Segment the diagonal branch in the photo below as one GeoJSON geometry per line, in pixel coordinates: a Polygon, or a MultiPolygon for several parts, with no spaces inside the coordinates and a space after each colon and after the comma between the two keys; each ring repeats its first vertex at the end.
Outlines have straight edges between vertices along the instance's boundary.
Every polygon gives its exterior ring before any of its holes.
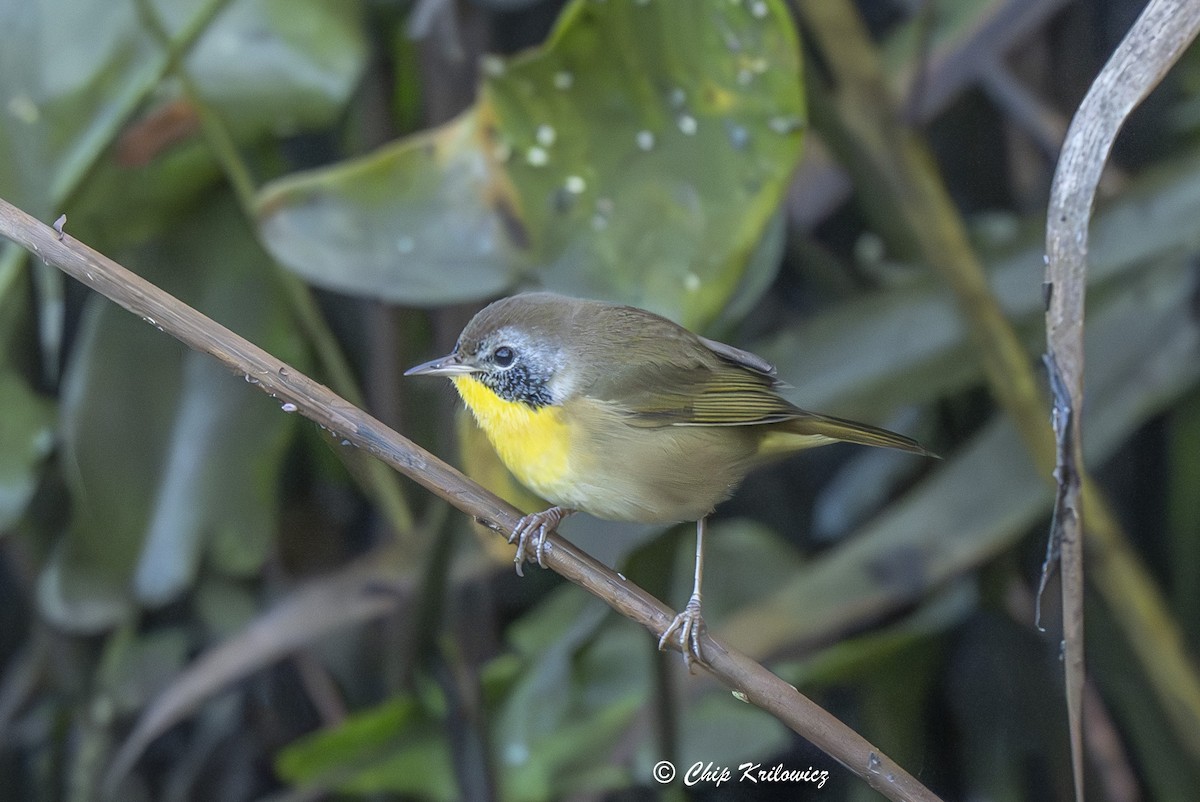
{"type": "MultiPolygon", "coordinates": [[[[207,353],[279,401],[285,411],[295,411],[336,433],[346,442],[364,450],[505,537],[514,529],[522,513],[451,467],[320,384],[91,248],[46,226],[0,198],[0,236],[8,238],[197,351],[207,353]]],[[[768,712],[842,764],[888,798],[896,800],[937,800],[935,795],[849,727],[755,661],[704,634],[703,647],[711,674],[741,697],[768,712]]],[[[658,639],[674,618],[672,611],[650,595],[556,535],[548,540],[544,559],[548,567],[608,603],[616,611],[647,628],[658,639]]]]}

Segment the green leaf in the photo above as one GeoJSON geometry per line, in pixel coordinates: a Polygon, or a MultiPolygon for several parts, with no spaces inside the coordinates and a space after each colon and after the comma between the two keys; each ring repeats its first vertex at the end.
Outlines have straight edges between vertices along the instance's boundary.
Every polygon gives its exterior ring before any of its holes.
{"type": "MultiPolygon", "coordinates": [[[[204,555],[217,570],[244,576],[257,570],[275,533],[277,475],[291,421],[275,404],[203,354],[195,353],[98,297],[86,309],[78,346],[66,378],[62,404],[65,471],[73,498],[71,526],[43,575],[39,591],[43,612],[64,627],[90,631],[113,624],[136,604],[162,605],[188,588],[204,555]]],[[[267,270],[266,262],[231,203],[220,203],[198,211],[167,242],[136,260],[153,266],[151,279],[285,359],[297,353],[284,303],[267,270]]]]}
{"type": "Polygon", "coordinates": [[[39,464],[53,450],[54,440],[55,407],[52,402],[35,394],[18,375],[4,367],[0,367],[0,436],[0,535],[5,531],[23,512],[37,484],[39,464]]]}
{"type": "Polygon", "coordinates": [[[770,289],[778,274],[785,249],[787,226],[787,216],[782,206],[771,218],[755,250],[749,258],[746,269],[738,286],[717,319],[707,328],[715,333],[727,331],[743,321],[770,289]]]}
{"type": "MultiPolygon", "coordinates": [[[[266,610],[255,613],[256,596],[244,584],[225,581],[207,572],[195,590],[194,602],[200,625],[206,628],[209,640],[222,639],[196,657],[144,710],[112,761],[110,776],[123,777],[157,737],[195,711],[235,683],[328,634],[387,614],[411,598],[416,567],[390,549],[381,549],[365,559],[297,587],[266,610]],[[380,587],[393,588],[395,596],[378,594],[380,587]]],[[[470,576],[480,576],[487,566],[473,568],[470,576]]]]}
{"type": "Polygon", "coordinates": [[[419,795],[422,799],[453,800],[458,795],[448,746],[435,721],[410,697],[399,697],[372,709],[353,715],[335,729],[315,733],[292,744],[279,753],[275,766],[282,779],[295,785],[337,789],[344,792],[363,794],[387,792],[419,795]]]}
{"type": "Polygon", "coordinates": [[[524,280],[564,292],[635,303],[697,328],[712,321],[738,288],[797,162],[804,119],[797,39],[785,4],[774,0],[750,4],[620,0],[602,3],[577,1],[568,6],[544,47],[508,62],[491,61],[475,108],[445,127],[390,146],[357,161],[286,179],[266,188],[260,199],[261,232],[270,250],[284,263],[315,284],[411,304],[434,304],[485,298],[524,280]]]}
{"type": "Polygon", "coordinates": [[[382,149],[364,158],[324,170],[286,178],[268,185],[260,197],[261,236],[275,259],[316,285],[411,304],[445,303],[493,295],[513,282],[530,261],[506,245],[503,224],[486,202],[488,180],[485,159],[478,146],[479,128],[475,112],[469,112],[450,124],[382,149]]]}

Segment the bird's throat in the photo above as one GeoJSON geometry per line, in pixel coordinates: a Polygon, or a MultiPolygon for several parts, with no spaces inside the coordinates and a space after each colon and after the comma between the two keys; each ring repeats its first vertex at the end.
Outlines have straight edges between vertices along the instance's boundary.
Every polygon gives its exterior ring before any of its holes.
{"type": "Polygon", "coordinates": [[[521,483],[548,500],[555,501],[560,495],[563,487],[570,487],[570,467],[569,458],[570,436],[568,425],[563,421],[561,406],[547,406],[535,408],[521,402],[505,400],[475,378],[469,375],[451,377],[457,391],[505,465],[521,483]]]}

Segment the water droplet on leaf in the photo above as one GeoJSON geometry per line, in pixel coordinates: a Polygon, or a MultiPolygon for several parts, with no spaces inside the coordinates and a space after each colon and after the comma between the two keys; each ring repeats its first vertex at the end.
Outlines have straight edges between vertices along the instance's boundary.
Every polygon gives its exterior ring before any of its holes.
{"type": "Polygon", "coordinates": [[[749,143],[750,137],[749,133],[746,127],[728,119],[724,123],[731,145],[738,150],[744,150],[749,143]]]}

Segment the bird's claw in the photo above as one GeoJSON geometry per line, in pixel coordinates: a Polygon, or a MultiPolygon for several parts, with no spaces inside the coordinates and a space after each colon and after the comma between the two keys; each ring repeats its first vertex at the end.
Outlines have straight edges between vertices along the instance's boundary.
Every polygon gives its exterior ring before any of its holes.
{"type": "Polygon", "coordinates": [[[508,542],[518,544],[514,559],[517,576],[523,576],[523,565],[528,558],[528,553],[531,548],[539,566],[545,568],[544,556],[547,538],[572,511],[555,506],[543,511],[527,515],[521,518],[508,538],[508,542]]]}
{"type": "Polygon", "coordinates": [[[658,647],[660,651],[664,651],[672,635],[678,631],[678,641],[688,672],[692,674],[694,662],[705,663],[701,648],[700,637],[707,628],[701,613],[701,600],[698,594],[693,594],[683,611],[677,615],[660,637],[658,647]]]}

